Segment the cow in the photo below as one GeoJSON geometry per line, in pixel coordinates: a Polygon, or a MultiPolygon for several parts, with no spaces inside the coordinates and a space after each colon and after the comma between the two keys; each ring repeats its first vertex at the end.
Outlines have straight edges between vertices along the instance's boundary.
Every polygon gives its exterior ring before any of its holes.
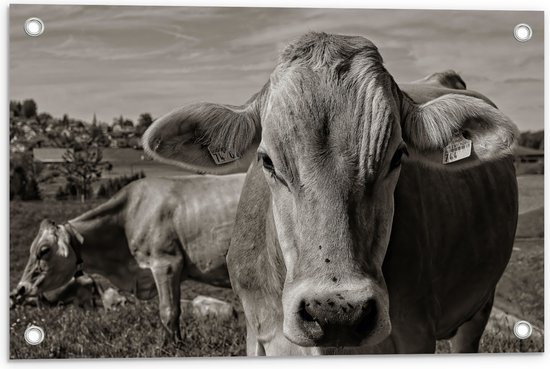
{"type": "Polygon", "coordinates": [[[305,355],[371,353],[434,353],[437,339],[452,338],[453,352],[476,352],[491,309],[495,287],[506,266],[511,253],[517,219],[517,183],[510,153],[518,134],[517,126],[488,99],[477,92],[418,83],[401,89],[385,67],[377,47],[365,37],[309,33],[287,46],[265,86],[242,106],[200,103],[179,108],[158,119],[144,134],[144,150],[156,160],[199,172],[219,174],[250,164],[241,196],[227,260],[232,286],[241,301],[247,322],[247,355],[305,355]],[[226,160],[217,160],[212,153],[222,153],[226,160]]]}
{"type": "Polygon", "coordinates": [[[62,286],[72,278],[77,277],[84,271],[105,276],[119,289],[132,292],[140,299],[152,298],[158,290],[160,316],[164,330],[164,344],[181,341],[180,325],[180,284],[184,278],[189,278],[217,286],[230,287],[230,283],[225,259],[234,222],[240,192],[245,178],[244,173],[224,176],[191,176],[175,178],[146,178],[129,184],[105,203],[63,224],[59,224],[47,219],[41,222],[38,233],[31,245],[29,259],[18,284],[11,295],[15,302],[62,286]]]}

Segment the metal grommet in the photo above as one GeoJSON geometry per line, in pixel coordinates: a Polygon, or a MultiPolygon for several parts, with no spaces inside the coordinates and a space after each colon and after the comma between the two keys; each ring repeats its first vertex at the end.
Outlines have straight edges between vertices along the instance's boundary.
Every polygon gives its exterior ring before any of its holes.
{"type": "Polygon", "coordinates": [[[41,35],[44,31],[45,28],[44,23],[41,19],[34,17],[33,17],[26,20],[24,25],[24,29],[27,34],[34,37],[41,35]]]}
{"type": "Polygon", "coordinates": [[[514,328],[514,333],[517,338],[522,339],[526,339],[530,337],[532,333],[533,329],[532,326],[529,322],[525,321],[519,321],[515,323],[514,328]]]}
{"type": "Polygon", "coordinates": [[[521,24],[516,25],[514,29],[514,36],[517,41],[522,42],[526,42],[530,40],[532,36],[532,31],[531,27],[527,24],[523,23],[519,23],[521,24]]]}
{"type": "Polygon", "coordinates": [[[41,343],[44,339],[45,336],[44,331],[42,328],[34,325],[30,325],[25,331],[24,336],[26,342],[30,345],[37,345],[41,343]]]}

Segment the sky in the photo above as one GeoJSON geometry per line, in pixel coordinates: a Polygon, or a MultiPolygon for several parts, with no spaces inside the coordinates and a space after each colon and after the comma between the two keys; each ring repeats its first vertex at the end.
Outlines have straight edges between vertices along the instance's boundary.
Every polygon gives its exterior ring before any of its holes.
{"type": "Polygon", "coordinates": [[[279,52],[290,42],[306,32],[315,31],[365,36],[377,45],[388,69],[398,83],[414,81],[434,72],[453,69],[459,72],[469,88],[485,94],[523,130],[543,129],[543,64],[543,12],[461,11],[250,8],[136,7],[32,5],[10,5],[10,100],[35,99],[39,109],[58,117],[64,114],[88,121],[96,114],[98,120],[110,123],[119,115],[136,120],[140,113],[147,112],[158,117],[180,106],[199,101],[207,101],[240,105],[263,86],[275,66],[279,52]],[[23,30],[24,21],[30,17],[39,17],[45,22],[45,31],[40,37],[29,37],[23,30]],[[514,39],[512,31],[517,23],[527,23],[533,28],[533,39],[522,44],[514,39]]]}

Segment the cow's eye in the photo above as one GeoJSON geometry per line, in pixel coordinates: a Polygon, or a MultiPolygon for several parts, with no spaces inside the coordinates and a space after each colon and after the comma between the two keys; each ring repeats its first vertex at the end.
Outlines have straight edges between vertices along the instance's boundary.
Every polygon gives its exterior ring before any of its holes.
{"type": "Polygon", "coordinates": [[[405,145],[402,145],[397,149],[392,158],[390,165],[390,171],[397,168],[401,165],[401,162],[403,154],[409,155],[407,149],[405,145]]]}
{"type": "Polygon", "coordinates": [[[44,246],[40,248],[38,255],[39,258],[41,258],[45,256],[49,253],[51,248],[48,246],[44,246]]]}
{"type": "Polygon", "coordinates": [[[258,157],[261,161],[262,159],[262,164],[265,169],[273,173],[275,170],[274,166],[272,161],[268,155],[264,153],[258,153],[258,157]]]}

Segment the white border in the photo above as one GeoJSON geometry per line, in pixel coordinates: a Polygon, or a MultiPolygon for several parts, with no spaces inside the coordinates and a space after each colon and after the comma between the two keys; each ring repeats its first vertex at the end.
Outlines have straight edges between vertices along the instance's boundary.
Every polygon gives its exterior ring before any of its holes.
{"type": "MultiPolygon", "coordinates": [[[[346,368],[396,368],[400,367],[415,368],[441,368],[452,369],[466,366],[481,367],[496,367],[502,369],[526,367],[533,368],[550,367],[550,354],[477,354],[456,356],[446,355],[409,355],[387,356],[277,359],[193,358],[162,359],[84,360],[31,360],[6,362],[9,367],[30,368],[38,364],[43,368],[50,368],[54,369],[75,367],[86,369],[101,365],[107,368],[118,368],[122,365],[130,364],[137,368],[161,364],[167,368],[197,367],[250,368],[265,368],[314,366],[318,368],[333,368],[340,365],[346,368]]],[[[184,6],[233,6],[300,7],[333,8],[337,7],[356,8],[407,9],[505,10],[550,10],[550,1],[546,0],[513,1],[509,0],[417,0],[413,1],[399,0],[372,0],[367,2],[358,0],[218,0],[177,0],[145,1],[141,0],[123,1],[85,1],[79,0],[31,1],[19,0],[12,3],[29,4],[84,4],[107,5],[161,5],[184,6]]],[[[1,283],[0,296],[4,296],[0,301],[1,319],[0,350],[2,361],[8,361],[9,324],[8,297],[9,209],[8,205],[9,197],[9,168],[8,121],[9,113],[8,72],[8,7],[9,1],[1,0],[5,6],[0,7],[0,27],[2,31],[0,61],[5,83],[0,91],[1,131],[5,146],[0,149],[0,171],[3,175],[0,179],[2,207],[0,225],[0,233],[4,250],[0,272],[1,283]]],[[[548,298],[545,298],[545,316],[549,317],[548,298]]],[[[548,14],[545,14],[545,31],[549,27],[548,14]]],[[[545,36],[545,49],[548,50],[549,38],[545,36]]],[[[547,93],[550,79],[545,80],[545,90],[547,93]]],[[[550,138],[549,128],[545,134],[546,143],[550,138]]],[[[545,105],[548,106],[548,94],[545,92],[545,105]]],[[[545,127],[548,128],[548,117],[545,113],[545,127]]],[[[546,272],[545,281],[546,286],[550,286],[546,272]]],[[[545,223],[545,233],[548,234],[548,225],[545,223]]],[[[545,54],[545,68],[549,62],[545,54]]],[[[546,158],[546,168],[550,163],[550,159],[546,158]]],[[[549,201],[546,197],[545,205],[548,209],[549,201]]],[[[549,266],[547,254],[545,258],[546,265],[549,266]]],[[[546,182],[545,193],[549,189],[546,182]]]]}

